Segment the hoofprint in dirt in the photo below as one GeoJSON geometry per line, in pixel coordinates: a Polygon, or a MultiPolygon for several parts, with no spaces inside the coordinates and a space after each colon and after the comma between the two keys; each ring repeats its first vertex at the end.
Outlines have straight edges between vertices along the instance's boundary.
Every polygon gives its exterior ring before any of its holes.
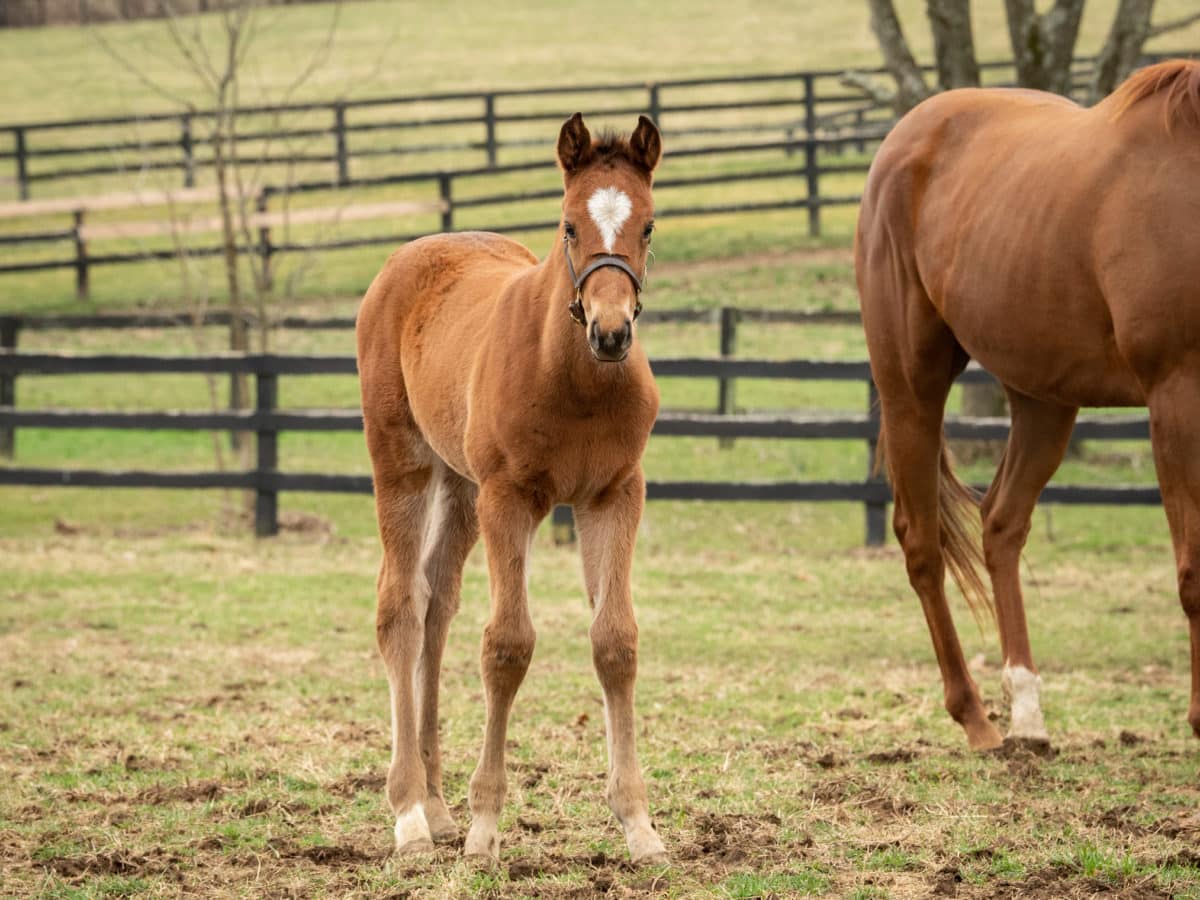
{"type": "MultiPolygon", "coordinates": [[[[970,754],[943,713],[936,667],[895,551],[869,553],[829,547],[806,518],[784,508],[651,504],[634,574],[642,644],[639,738],[653,816],[673,860],[668,868],[633,871],[604,801],[603,710],[587,643],[588,616],[575,556],[538,535],[530,594],[540,641],[510,732],[510,797],[501,824],[508,838],[497,870],[475,871],[451,848],[419,861],[395,859],[383,787],[388,751],[387,695],[373,641],[374,539],[334,522],[258,544],[189,528],[123,537],[83,517],[71,535],[47,527],[0,541],[0,877],[6,895],[92,896],[117,893],[343,896],[894,896],[1200,896],[1200,754],[1184,723],[1187,649],[1164,542],[1100,554],[1060,519],[1057,545],[1030,550],[1035,640],[1045,645],[1046,710],[1058,741],[1054,758],[970,754]]],[[[483,717],[476,642],[487,608],[484,562],[478,550],[468,562],[463,608],[448,645],[442,727],[447,798],[460,820],[483,717]]],[[[999,709],[999,670],[994,636],[981,637],[964,621],[963,635],[985,697],[999,709]]]]}

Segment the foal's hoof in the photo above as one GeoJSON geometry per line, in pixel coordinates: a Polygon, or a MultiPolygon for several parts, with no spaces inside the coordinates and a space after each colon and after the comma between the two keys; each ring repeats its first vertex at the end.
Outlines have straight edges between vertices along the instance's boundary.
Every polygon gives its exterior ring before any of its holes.
{"type": "Polygon", "coordinates": [[[665,851],[648,853],[634,859],[630,860],[635,867],[644,868],[651,868],[668,866],[670,862],[668,855],[665,851]]]}
{"type": "Polygon", "coordinates": [[[424,854],[434,852],[435,848],[434,843],[431,839],[425,838],[418,838],[409,840],[402,844],[397,844],[395,852],[397,856],[407,856],[424,854]]]}
{"type": "Polygon", "coordinates": [[[459,839],[460,835],[459,829],[452,823],[447,826],[443,825],[435,826],[431,826],[431,835],[433,843],[437,845],[448,845],[457,843],[459,839]]]}
{"type": "Polygon", "coordinates": [[[1045,758],[1053,758],[1055,752],[1048,737],[1034,736],[1017,736],[1009,735],[1004,740],[999,752],[1004,756],[1010,756],[1023,753],[1045,758]]]}
{"type": "Polygon", "coordinates": [[[486,871],[488,872],[498,870],[500,865],[498,857],[485,853],[466,853],[465,851],[463,858],[465,864],[470,867],[478,871],[486,871]]]}

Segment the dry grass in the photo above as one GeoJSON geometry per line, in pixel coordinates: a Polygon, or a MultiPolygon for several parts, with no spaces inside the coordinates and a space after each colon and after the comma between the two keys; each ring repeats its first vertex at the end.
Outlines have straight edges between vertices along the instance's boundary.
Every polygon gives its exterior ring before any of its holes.
{"type": "MultiPolygon", "coordinates": [[[[1089,522],[1061,523],[1059,543],[1034,555],[1030,607],[1058,756],[972,755],[944,712],[924,626],[895,553],[825,548],[803,512],[759,507],[717,511],[659,503],[650,507],[636,575],[642,643],[640,748],[654,815],[674,860],[664,871],[628,868],[620,834],[603,803],[603,717],[586,644],[586,613],[573,554],[538,540],[531,593],[540,642],[510,730],[510,787],[499,870],[477,873],[449,849],[423,859],[391,859],[389,820],[382,794],[388,742],[385,681],[372,644],[373,538],[337,536],[355,523],[298,520],[302,530],[259,544],[189,528],[118,538],[99,517],[81,516],[74,535],[40,530],[0,541],[0,768],[0,877],[7,893],[70,896],[189,893],[258,896],[857,896],[1200,896],[1197,746],[1186,733],[1186,647],[1163,544],[1106,556],[1070,547],[1089,522]],[[721,529],[739,521],[737,540],[721,529]],[[677,527],[686,517],[701,535],[677,527]]],[[[486,608],[483,559],[476,550],[445,664],[443,722],[449,801],[465,823],[465,784],[479,747],[483,710],[474,654],[486,608]]],[[[963,637],[986,695],[998,700],[996,644],[964,623],[963,637]]]]}

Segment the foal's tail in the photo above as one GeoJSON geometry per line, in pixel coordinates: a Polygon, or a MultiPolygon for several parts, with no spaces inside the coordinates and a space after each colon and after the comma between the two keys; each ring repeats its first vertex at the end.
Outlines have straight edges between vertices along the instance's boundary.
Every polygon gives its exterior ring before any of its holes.
{"type": "MultiPolygon", "coordinates": [[[[979,494],[960,480],[954,471],[952,454],[943,439],[940,453],[938,487],[938,512],[940,539],[943,559],[977,623],[982,630],[989,619],[995,623],[995,609],[993,599],[981,573],[985,568],[980,531],[979,494]]],[[[879,474],[885,459],[884,431],[880,430],[874,464],[874,473],[879,474]]]]}

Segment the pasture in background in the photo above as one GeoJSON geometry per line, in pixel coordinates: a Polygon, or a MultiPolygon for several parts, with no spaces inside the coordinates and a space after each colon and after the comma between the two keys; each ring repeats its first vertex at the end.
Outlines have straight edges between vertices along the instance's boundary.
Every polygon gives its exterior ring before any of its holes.
{"type": "MultiPolygon", "coordinates": [[[[603,797],[603,712],[587,645],[587,613],[576,556],[540,532],[532,559],[531,606],[540,641],[514,713],[504,864],[497,872],[470,872],[451,853],[399,869],[388,863],[391,836],[381,780],[387,764],[387,692],[373,634],[374,582],[379,553],[369,497],[285,493],[280,539],[252,542],[240,495],[221,492],[0,487],[0,756],[0,883],[11,893],[62,896],[236,890],[259,894],[587,897],[605,894],[737,897],[809,894],[833,896],[1200,896],[1197,751],[1186,725],[1186,640],[1162,509],[1040,508],[1026,555],[1029,615],[1046,685],[1044,700],[1057,758],[971,756],[946,714],[924,623],[894,548],[863,552],[860,504],[650,503],[633,572],[641,632],[640,747],[653,815],[676,862],[668,872],[629,872],[603,797]]],[[[849,5],[738,4],[701,16],[676,2],[644,6],[618,2],[576,19],[550,3],[505,8],[506,27],[524,43],[496,42],[483,4],[347,3],[344,50],[307,88],[307,98],[575,80],[639,79],[759,71],[877,62],[864,14],[849,5]],[[606,33],[630,37],[576,66],[563,64],[562,51],[606,33]]],[[[820,241],[806,239],[803,210],[662,223],[647,302],[650,309],[745,307],[853,310],[856,304],[848,244],[854,211],[828,215],[820,241]]],[[[67,28],[0,33],[0,80],[5,120],[127,112],[151,104],[128,77],[107,67],[83,31],[67,28]]],[[[866,442],[654,438],[645,459],[649,478],[863,478],[866,442]]],[[[476,640],[487,613],[486,567],[479,547],[468,562],[463,607],[448,644],[443,704],[446,792],[461,820],[482,721],[476,640]]],[[[213,464],[213,436],[203,433],[21,429],[17,464],[188,470],[213,464]]],[[[155,265],[100,271],[89,305],[76,303],[70,272],[0,283],[0,312],[174,309],[173,268],[155,265]]],[[[201,376],[29,378],[19,384],[21,408],[202,409],[214,400],[201,376]]],[[[217,352],[228,335],[220,329],[25,333],[21,348],[54,352],[217,352]]],[[[859,327],[743,325],[737,354],[765,358],[865,359],[859,327]]],[[[384,254],[373,248],[330,255],[286,313],[349,316],[384,254]]],[[[739,380],[736,399],[742,409],[862,413],[863,385],[739,380]]],[[[1153,485],[1153,463],[1146,442],[1087,442],[1058,481],[1153,485]]],[[[280,459],[297,471],[368,472],[361,436],[292,434],[280,440],[280,459]]],[[[287,55],[307,46],[327,9],[275,9],[257,67],[264,93],[287,55]]],[[[652,356],[715,353],[716,324],[654,323],[640,332],[652,356]]],[[[321,376],[282,383],[281,406],[347,408],[359,399],[352,376],[321,376]]],[[[999,711],[999,652],[994,634],[980,635],[958,607],[963,642],[985,698],[999,711]]],[[[349,354],[348,332],[278,332],[277,352],[349,354]]],[[[663,380],[664,407],[715,407],[713,382],[663,380]]],[[[982,59],[1004,55],[1002,11],[988,7],[976,18],[982,59]]],[[[1084,53],[1100,42],[1112,5],[1096,4],[1085,21],[1084,53]]],[[[106,30],[148,42],[153,22],[106,30]]],[[[551,244],[545,231],[521,235],[539,253],[551,244]]],[[[993,474],[982,462],[962,472],[977,483],[993,474]]],[[[1196,30],[1173,36],[1179,47],[1200,44],[1196,30]]],[[[1175,0],[1163,16],[1190,11],[1175,0]]]]}

